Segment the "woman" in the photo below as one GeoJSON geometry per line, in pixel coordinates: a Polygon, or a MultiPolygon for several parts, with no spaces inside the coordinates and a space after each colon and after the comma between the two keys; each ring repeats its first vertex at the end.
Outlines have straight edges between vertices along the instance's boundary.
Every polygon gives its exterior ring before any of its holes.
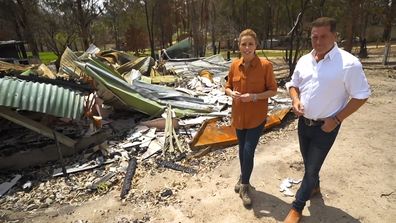
{"type": "Polygon", "coordinates": [[[240,33],[239,38],[239,48],[242,58],[233,61],[228,75],[228,79],[225,88],[225,93],[233,98],[232,110],[232,126],[236,128],[236,134],[238,139],[239,149],[239,156],[241,171],[240,177],[235,187],[235,192],[239,193],[245,207],[251,206],[251,198],[249,194],[251,187],[249,182],[253,167],[254,153],[260,136],[263,130],[268,110],[268,98],[277,94],[277,84],[275,80],[271,63],[264,59],[259,58],[255,53],[257,45],[257,37],[255,32],[249,28],[240,33]]]}

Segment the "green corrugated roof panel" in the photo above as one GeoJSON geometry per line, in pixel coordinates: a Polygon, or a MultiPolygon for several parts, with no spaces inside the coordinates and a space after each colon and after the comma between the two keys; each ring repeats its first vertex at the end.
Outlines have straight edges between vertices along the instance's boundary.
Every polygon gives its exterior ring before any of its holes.
{"type": "Polygon", "coordinates": [[[12,107],[20,109],[50,114],[59,117],[63,117],[75,119],[78,119],[82,116],[84,103],[84,96],[79,91],[75,91],[54,85],[23,80],[11,77],[0,78],[0,106],[12,107]]]}

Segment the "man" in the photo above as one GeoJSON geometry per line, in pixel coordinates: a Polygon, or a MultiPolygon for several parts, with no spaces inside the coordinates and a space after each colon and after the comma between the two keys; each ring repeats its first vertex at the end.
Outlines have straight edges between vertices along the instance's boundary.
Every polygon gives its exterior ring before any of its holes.
{"type": "Polygon", "coordinates": [[[322,17],[317,19],[312,23],[311,34],[311,42],[313,49],[310,53],[301,57],[297,64],[291,80],[286,86],[292,99],[293,112],[299,117],[298,124],[298,133],[300,149],[304,163],[305,171],[303,180],[294,200],[290,211],[284,221],[286,223],[295,223],[299,222],[302,216],[302,212],[307,200],[314,195],[320,193],[319,180],[319,172],[324,161],[335,140],[341,124],[346,118],[356,111],[365,103],[371,92],[361,64],[358,59],[349,53],[339,48],[336,43],[336,22],[334,18],[322,17]]]}

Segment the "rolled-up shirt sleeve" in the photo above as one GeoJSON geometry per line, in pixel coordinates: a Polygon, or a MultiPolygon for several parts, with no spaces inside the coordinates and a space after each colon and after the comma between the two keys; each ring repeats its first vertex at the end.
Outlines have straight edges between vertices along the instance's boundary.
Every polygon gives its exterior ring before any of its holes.
{"type": "Polygon", "coordinates": [[[274,74],[273,70],[273,66],[272,63],[268,63],[266,74],[266,89],[268,90],[277,91],[277,83],[274,74]]]}
{"type": "Polygon", "coordinates": [[[298,88],[299,86],[300,81],[299,74],[300,73],[298,69],[298,63],[294,71],[290,81],[285,84],[286,89],[289,90],[290,87],[294,87],[298,88]]]}
{"type": "Polygon", "coordinates": [[[225,89],[230,88],[232,91],[233,89],[232,83],[233,75],[233,67],[234,65],[232,64],[229,71],[228,76],[228,77],[227,81],[225,85],[225,89]]]}
{"type": "Polygon", "coordinates": [[[351,98],[360,99],[367,99],[371,94],[371,90],[366,77],[363,70],[362,65],[360,62],[355,62],[347,69],[345,77],[345,87],[351,98]]]}

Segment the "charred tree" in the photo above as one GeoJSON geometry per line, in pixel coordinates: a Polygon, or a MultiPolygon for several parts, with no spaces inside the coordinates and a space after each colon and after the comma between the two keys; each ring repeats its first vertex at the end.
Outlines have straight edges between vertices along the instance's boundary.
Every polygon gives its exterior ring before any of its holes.
{"type": "Polygon", "coordinates": [[[392,23],[396,9],[395,5],[392,0],[388,0],[388,3],[385,10],[384,27],[384,29],[383,38],[385,42],[384,55],[383,60],[383,64],[386,65],[388,64],[388,57],[390,52],[391,46],[391,35],[392,23]]]}
{"type": "Polygon", "coordinates": [[[36,1],[17,0],[16,3],[15,7],[17,25],[21,28],[23,35],[29,46],[29,48],[32,53],[33,58],[35,58],[39,59],[39,52],[36,37],[36,32],[34,32],[34,28],[32,26],[32,22],[29,17],[30,11],[36,8],[36,1]]]}
{"type": "Polygon", "coordinates": [[[203,37],[201,32],[200,31],[200,21],[196,18],[201,18],[201,17],[196,9],[197,9],[197,1],[195,0],[189,0],[191,1],[186,1],[188,2],[188,6],[190,18],[190,36],[192,36],[193,42],[193,57],[197,57],[202,56],[202,52],[201,48],[202,48],[203,37]]]}
{"type": "MultiPolygon", "coordinates": [[[[290,78],[292,75],[294,71],[298,59],[301,55],[301,50],[303,35],[303,31],[302,22],[304,14],[308,7],[309,1],[310,0],[306,0],[303,2],[301,2],[301,10],[296,19],[292,28],[288,34],[289,40],[289,46],[287,50],[286,51],[286,60],[288,64],[289,68],[289,73],[288,77],[290,78]]],[[[288,14],[290,17],[290,10],[288,7],[288,14]]]]}
{"type": "Polygon", "coordinates": [[[349,0],[351,1],[347,1],[348,9],[346,14],[344,15],[346,16],[345,23],[346,21],[345,30],[345,34],[346,32],[345,39],[344,50],[351,52],[354,44],[354,34],[355,34],[354,30],[356,25],[356,21],[358,21],[358,17],[359,17],[358,13],[359,9],[359,1],[361,0],[349,0]]]}
{"type": "Polygon", "coordinates": [[[149,6],[149,2],[148,0],[144,0],[143,3],[146,19],[146,23],[149,39],[150,46],[151,52],[151,57],[154,58],[155,58],[155,53],[154,34],[154,20],[155,10],[157,7],[157,1],[151,5],[150,9],[149,6]]]}
{"type": "MultiPolygon", "coordinates": [[[[216,41],[216,30],[215,26],[216,22],[216,9],[214,1],[211,1],[211,34],[211,41],[213,53],[214,55],[217,54],[216,41]]],[[[219,45],[219,53],[220,51],[220,43],[219,45]]]]}

